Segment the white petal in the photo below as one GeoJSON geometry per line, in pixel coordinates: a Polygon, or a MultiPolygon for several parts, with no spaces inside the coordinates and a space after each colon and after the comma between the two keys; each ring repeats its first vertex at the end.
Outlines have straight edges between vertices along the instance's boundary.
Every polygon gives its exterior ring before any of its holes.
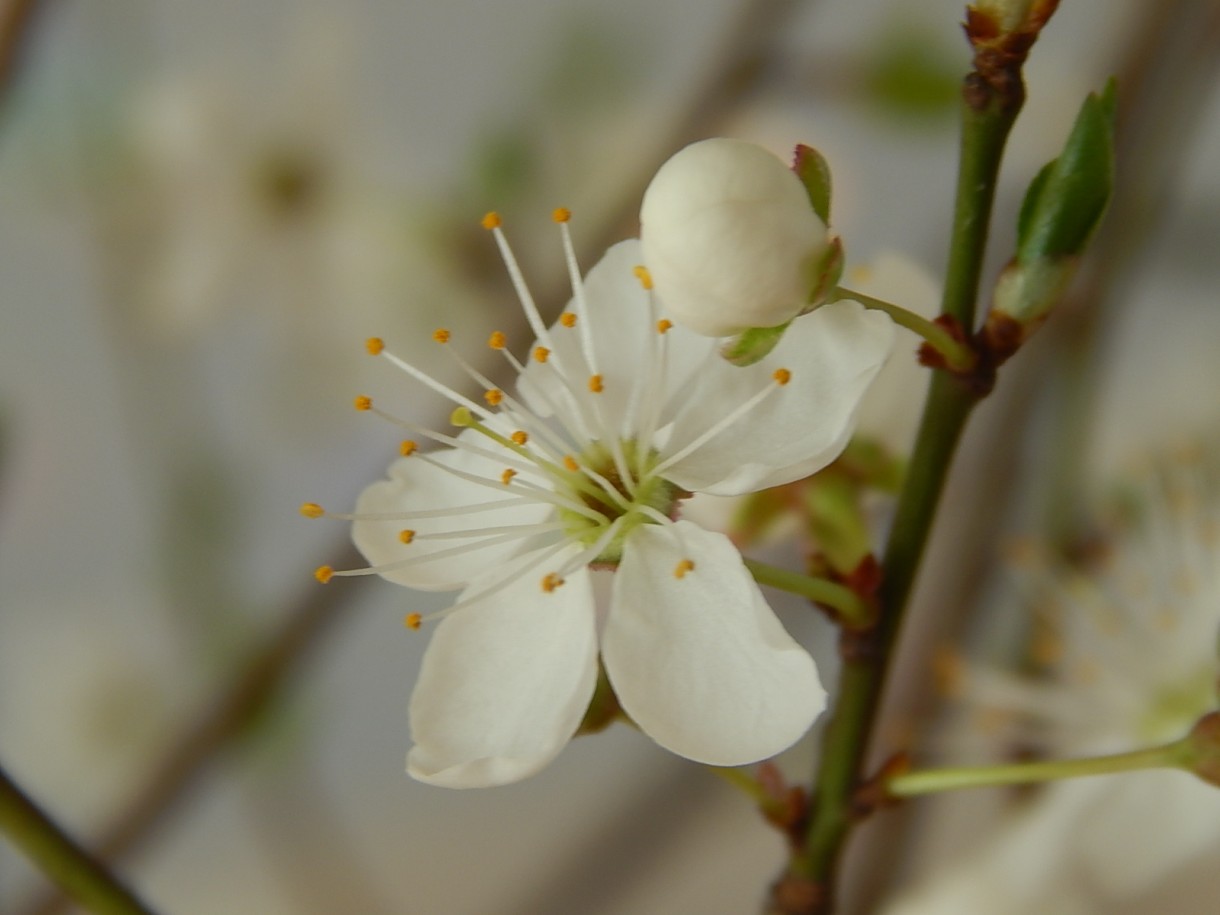
{"type": "MultiPolygon", "coordinates": [[[[588,328],[564,327],[558,322],[550,328],[554,353],[544,364],[531,359],[518,387],[522,397],[539,415],[550,415],[558,407],[566,417],[572,416],[572,396],[580,398],[589,417],[596,408],[605,427],[619,432],[631,399],[633,387],[648,379],[658,341],[654,314],[648,296],[633,271],[643,263],[638,240],[630,239],[612,246],[584,279],[588,328]],[[588,380],[595,368],[602,377],[602,392],[595,395],[588,391],[588,380]],[[586,331],[591,341],[595,366],[591,367],[582,350],[581,338],[586,331]],[[561,365],[568,377],[566,384],[557,371],[561,365]]],[[[674,327],[669,333],[666,377],[660,383],[670,390],[685,386],[692,370],[711,350],[710,341],[674,327]]],[[[576,313],[576,307],[570,301],[566,311],[576,313]]]]}
{"type": "MultiPolygon", "coordinates": [[[[394,462],[389,469],[389,479],[373,483],[363,491],[357,502],[357,514],[412,512],[453,509],[485,502],[503,501],[505,506],[468,514],[455,513],[441,517],[387,521],[360,521],[353,523],[353,540],[360,551],[373,566],[389,564],[415,556],[426,556],[468,545],[470,551],[383,572],[383,577],[398,584],[424,590],[452,590],[463,586],[520,552],[529,543],[524,534],[521,539],[479,548],[472,546],[485,535],[447,539],[429,540],[425,536],[434,533],[540,523],[554,511],[545,503],[520,501],[509,487],[487,487],[452,474],[414,455],[394,462]],[[416,531],[416,538],[405,546],[398,537],[404,529],[416,531]]],[[[430,456],[442,465],[495,482],[505,467],[473,453],[447,448],[430,456]]]]}
{"type": "Polygon", "coordinates": [[[776,368],[790,369],[791,381],[667,471],[664,476],[687,489],[719,495],[735,495],[785,483],[814,473],[836,458],[852,435],[857,406],[891,350],[895,329],[889,317],[848,300],[829,304],[795,321],[774,351],[757,365],[740,368],[722,361],[701,370],[680,414],[664,451],[675,454],[756,392],[769,385],[776,368]]]}
{"type": "MultiPolygon", "coordinates": [[[[593,693],[597,674],[595,612],[589,573],[583,569],[568,576],[564,585],[546,594],[538,583],[549,567],[541,566],[506,587],[454,612],[440,624],[426,653],[410,706],[413,746],[407,758],[407,771],[418,780],[446,787],[483,787],[511,783],[536,773],[558,755],[579,726],[593,693]]],[[[536,553],[517,559],[518,563],[537,562],[536,553]]]]}
{"type": "Polygon", "coordinates": [[[809,654],[788,635],[762,596],[728,538],[683,521],[670,525],[644,525],[630,534],[613,585],[611,606],[603,637],[602,654],[608,676],[624,709],[645,732],[665,748],[693,760],[716,765],[742,765],[775,755],[800,738],[825,706],[826,697],[809,654]],[[692,560],[695,568],[678,579],[674,571],[683,558],[692,560]]]}
{"type": "MultiPolygon", "coordinates": [[[[1220,792],[1186,772],[1156,770],[1095,779],[1092,806],[1079,817],[1074,843],[1093,880],[1113,899],[1130,898],[1170,877],[1175,870],[1206,854],[1213,854],[1220,835],[1220,792]]],[[[1082,791],[1076,783],[1061,788],[1082,791]]]]}

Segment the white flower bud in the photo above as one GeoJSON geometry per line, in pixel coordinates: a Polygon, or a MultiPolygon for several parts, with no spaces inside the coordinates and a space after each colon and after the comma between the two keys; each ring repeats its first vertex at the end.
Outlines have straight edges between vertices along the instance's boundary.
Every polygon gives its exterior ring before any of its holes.
{"type": "Polygon", "coordinates": [[[826,226],[814,211],[801,180],[769,151],[745,141],[721,138],[698,141],[678,152],[662,166],[645,192],[640,215],[643,256],[658,296],[675,320],[697,333],[727,337],[751,328],[781,326],[808,309],[832,247],[826,226]]]}

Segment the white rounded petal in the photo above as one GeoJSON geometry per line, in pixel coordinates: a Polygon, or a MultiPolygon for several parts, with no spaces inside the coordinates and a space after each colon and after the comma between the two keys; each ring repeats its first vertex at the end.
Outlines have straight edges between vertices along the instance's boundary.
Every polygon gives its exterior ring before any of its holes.
{"type": "Polygon", "coordinates": [[[802,737],[825,705],[826,697],[810,655],[788,635],[762,596],[728,538],[683,521],[670,525],[644,525],[630,534],[613,581],[610,612],[603,635],[602,654],[606,671],[624,710],[657,743],[681,756],[712,765],[742,765],[775,755],[802,737]],[[674,573],[684,559],[695,565],[680,578],[674,573]]]}
{"type": "MultiPolygon", "coordinates": [[[[564,585],[546,594],[538,583],[550,566],[542,567],[458,610],[439,624],[428,649],[409,705],[413,746],[407,757],[407,772],[418,780],[445,787],[485,787],[510,783],[533,775],[557,756],[578,728],[593,693],[597,673],[596,624],[590,574],[583,569],[568,576],[564,585]]],[[[536,554],[518,559],[517,563],[538,563],[536,554]]]]}
{"type": "Polygon", "coordinates": [[[367,486],[357,501],[357,514],[409,513],[447,509],[454,512],[440,517],[358,521],[353,524],[353,541],[372,566],[391,566],[379,574],[392,582],[423,590],[453,590],[464,586],[522,551],[528,545],[528,535],[489,546],[475,547],[480,539],[488,539],[487,529],[519,525],[524,527],[545,521],[554,510],[545,503],[524,501],[507,486],[484,486],[449,472],[447,468],[496,482],[506,466],[469,452],[449,448],[429,455],[440,467],[415,455],[395,461],[389,468],[389,478],[367,486]],[[394,569],[391,564],[414,557],[426,557],[454,549],[459,552],[394,569]],[[503,503],[503,507],[462,514],[461,508],[487,502],[503,503]],[[429,540],[429,534],[473,530],[472,536],[429,540]],[[415,531],[414,539],[405,545],[400,536],[404,530],[415,531]]]}
{"type": "MultiPolygon", "coordinates": [[[[518,386],[521,397],[543,417],[558,411],[574,426],[573,417],[583,415],[602,427],[620,431],[633,398],[663,396],[663,391],[683,387],[696,365],[706,357],[713,344],[704,338],[673,328],[666,339],[665,375],[659,375],[659,338],[655,322],[665,314],[650,301],[651,293],[644,289],[633,271],[644,263],[638,240],[632,239],[613,245],[584,278],[583,289],[587,312],[572,328],[557,322],[549,329],[553,353],[544,364],[531,358],[518,386]],[[592,374],[601,375],[602,391],[594,395],[587,385],[592,374]],[[592,346],[592,361],[585,354],[581,340],[586,333],[592,346]],[[582,331],[580,320],[589,322],[582,331]]],[[[569,302],[565,312],[578,313],[575,303],[569,302]]]]}
{"type": "MultiPolygon", "coordinates": [[[[1130,898],[1151,888],[1202,855],[1213,854],[1220,836],[1220,792],[1189,773],[1167,770],[1154,770],[1096,779],[1090,808],[1079,816],[1074,843],[1093,881],[1112,899],[1130,898]]],[[[1069,788],[1081,791],[1074,783],[1069,788]]]]}
{"type": "Polygon", "coordinates": [[[855,413],[865,393],[890,353],[895,330],[890,318],[849,300],[826,305],[794,322],[773,352],[756,365],[740,368],[723,361],[709,364],[700,372],[678,415],[664,453],[677,454],[758,392],[772,386],[772,393],[664,473],[665,477],[689,490],[719,495],[739,494],[786,483],[818,471],[837,457],[853,433],[855,413]],[[776,387],[772,374],[781,367],[792,373],[788,384],[776,387]]]}
{"type": "Polygon", "coordinates": [[[680,323],[701,334],[723,337],[749,328],[774,326],[787,322],[806,308],[816,280],[816,268],[828,248],[827,228],[813,210],[801,181],[784,163],[762,147],[736,139],[716,138],[693,143],[677,153],[662,166],[645,192],[640,213],[643,254],[660,299],[680,323]]]}

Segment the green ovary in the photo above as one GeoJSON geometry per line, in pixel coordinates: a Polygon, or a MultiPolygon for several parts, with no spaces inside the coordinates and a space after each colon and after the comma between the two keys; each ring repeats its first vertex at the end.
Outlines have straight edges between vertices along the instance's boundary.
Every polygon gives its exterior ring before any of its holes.
{"type": "Polygon", "coordinates": [[[592,546],[605,532],[608,525],[621,518],[616,534],[592,562],[615,564],[621,559],[623,545],[631,531],[643,524],[656,523],[655,519],[639,509],[644,506],[666,516],[671,516],[677,501],[689,494],[674,484],[650,473],[659,462],[659,454],[651,449],[643,456],[635,441],[622,441],[621,446],[624,463],[636,481],[634,495],[630,493],[609,448],[600,442],[594,442],[576,458],[580,466],[594,472],[611,484],[623,500],[630,503],[625,507],[592,478],[579,471],[571,473],[571,479],[566,482],[567,495],[604,516],[604,521],[567,509],[558,510],[567,535],[585,546],[592,546]]]}

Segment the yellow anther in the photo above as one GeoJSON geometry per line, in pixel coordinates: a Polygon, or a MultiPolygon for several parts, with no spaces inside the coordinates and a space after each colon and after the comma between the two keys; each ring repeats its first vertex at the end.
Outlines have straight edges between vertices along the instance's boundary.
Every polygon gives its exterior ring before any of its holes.
{"type": "Polygon", "coordinates": [[[444,344],[449,342],[451,338],[451,332],[447,329],[442,327],[435,330],[432,336],[434,341],[438,343],[444,344]]]}
{"type": "Polygon", "coordinates": [[[514,477],[517,476],[517,471],[511,468],[506,468],[501,474],[500,479],[502,484],[509,485],[514,477]]]}
{"type": "Polygon", "coordinates": [[[673,322],[667,319],[661,319],[657,321],[656,327],[658,334],[666,334],[673,326],[673,322]]]}
{"type": "Polygon", "coordinates": [[[504,400],[504,393],[502,390],[493,388],[484,392],[484,398],[490,406],[497,406],[504,400]]]}
{"type": "Polygon", "coordinates": [[[356,410],[363,411],[369,411],[372,407],[372,398],[362,395],[354,399],[353,404],[356,410]]]}
{"type": "Polygon", "coordinates": [[[518,430],[513,432],[510,437],[513,442],[519,446],[523,446],[528,442],[529,438],[528,434],[522,430],[518,430]]]}
{"type": "Polygon", "coordinates": [[[599,374],[590,375],[588,382],[588,388],[591,393],[602,393],[604,389],[603,380],[603,376],[599,374]]]}
{"type": "Polygon", "coordinates": [[[572,215],[570,210],[563,207],[559,207],[554,210],[552,214],[553,220],[557,223],[565,223],[569,221],[572,215]]]}
{"type": "Polygon", "coordinates": [[[555,573],[548,573],[541,581],[541,587],[544,592],[551,593],[566,582],[555,573]]]}
{"type": "Polygon", "coordinates": [[[400,444],[400,455],[403,457],[408,457],[415,453],[418,449],[418,443],[412,440],[403,440],[400,444]]]}
{"type": "Polygon", "coordinates": [[[653,281],[649,271],[644,265],[637,265],[633,270],[633,274],[640,283],[643,289],[650,290],[653,288],[653,281]]]}
{"type": "Polygon", "coordinates": [[[550,350],[542,346],[537,346],[532,354],[536,362],[543,363],[547,362],[550,354],[550,350]]]}
{"type": "Polygon", "coordinates": [[[450,416],[450,423],[455,426],[462,427],[469,427],[474,423],[474,419],[469,409],[463,406],[459,406],[453,410],[450,416]]]}
{"type": "Polygon", "coordinates": [[[379,355],[384,349],[385,345],[383,340],[378,337],[371,337],[366,340],[365,344],[367,352],[371,355],[379,355]]]}
{"type": "Polygon", "coordinates": [[[325,584],[330,581],[334,574],[333,568],[328,565],[322,565],[317,568],[314,573],[315,579],[319,582],[325,584]]]}
{"type": "Polygon", "coordinates": [[[563,462],[565,468],[574,473],[579,471],[580,467],[575,458],[571,455],[564,455],[563,462]]]}
{"type": "Polygon", "coordinates": [[[498,228],[502,222],[500,215],[494,211],[489,211],[482,219],[481,224],[484,229],[491,230],[498,228]]]}
{"type": "Polygon", "coordinates": [[[683,558],[675,567],[673,574],[676,579],[681,579],[685,577],[687,573],[692,572],[695,568],[694,562],[688,558],[683,558]]]}
{"type": "Polygon", "coordinates": [[[414,530],[406,529],[399,531],[398,538],[402,544],[409,544],[414,540],[416,533],[414,530]]]}
{"type": "Polygon", "coordinates": [[[561,325],[566,328],[571,328],[575,326],[577,318],[576,314],[572,312],[565,312],[560,315],[559,321],[561,325]]]}
{"type": "Polygon", "coordinates": [[[300,513],[306,517],[311,518],[320,518],[325,514],[324,509],[319,504],[311,502],[305,502],[300,507],[300,513]]]}
{"type": "Polygon", "coordinates": [[[787,385],[791,379],[791,371],[785,368],[777,368],[773,374],[773,379],[781,386],[787,385]]]}
{"type": "Polygon", "coordinates": [[[416,611],[408,614],[404,617],[404,625],[408,628],[414,630],[420,630],[422,623],[422,615],[416,611]]]}
{"type": "Polygon", "coordinates": [[[488,342],[488,346],[495,350],[501,350],[505,348],[506,344],[506,337],[504,333],[500,331],[494,331],[490,336],[488,342]]]}

